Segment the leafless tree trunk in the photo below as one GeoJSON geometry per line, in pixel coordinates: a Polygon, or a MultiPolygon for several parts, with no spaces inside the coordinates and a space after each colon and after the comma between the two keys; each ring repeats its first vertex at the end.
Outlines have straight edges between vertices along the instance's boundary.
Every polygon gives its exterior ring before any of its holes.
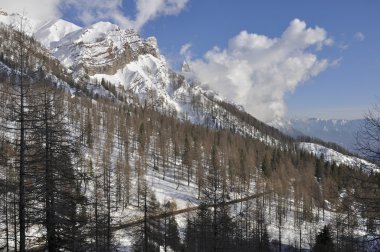
{"type": "Polygon", "coordinates": [[[356,145],[359,152],[365,156],[371,159],[378,164],[380,164],[380,100],[379,103],[375,105],[370,109],[365,117],[365,122],[362,126],[360,131],[358,132],[356,140],[357,144],[356,145]]]}

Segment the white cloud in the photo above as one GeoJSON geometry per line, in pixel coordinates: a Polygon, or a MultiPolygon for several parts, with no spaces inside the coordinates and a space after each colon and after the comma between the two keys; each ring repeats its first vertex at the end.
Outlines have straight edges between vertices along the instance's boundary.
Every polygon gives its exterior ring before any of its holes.
{"type": "Polygon", "coordinates": [[[189,0],[137,0],[136,6],[137,10],[136,18],[133,22],[136,29],[140,29],[145,23],[158,17],[162,15],[178,15],[185,7],[188,1],[189,0]]]}
{"type": "Polygon", "coordinates": [[[123,0],[27,0],[0,0],[0,6],[10,12],[16,12],[21,13],[24,11],[30,16],[36,18],[58,18],[62,16],[62,11],[69,13],[73,17],[87,25],[99,21],[109,20],[116,23],[124,28],[132,28],[139,30],[148,22],[156,19],[161,16],[178,15],[186,6],[188,0],[135,0],[136,8],[136,13],[134,13],[134,19],[126,15],[122,8],[123,0]]]}
{"type": "Polygon", "coordinates": [[[365,37],[365,35],[361,32],[356,32],[354,36],[356,40],[357,39],[359,41],[364,41],[365,37]]]}
{"type": "MultiPolygon", "coordinates": [[[[330,45],[334,42],[328,37],[326,31],[320,27],[307,28],[305,22],[296,19],[291,22],[280,38],[269,38],[263,35],[254,34],[243,31],[229,40],[228,47],[222,50],[216,47],[206,53],[202,59],[192,60],[190,64],[193,70],[202,83],[217,91],[222,95],[244,106],[247,111],[258,118],[267,122],[282,118],[286,112],[286,105],[284,99],[284,95],[289,92],[293,92],[299,84],[319,74],[331,64],[325,59],[318,59],[316,51],[322,49],[324,45],[330,45]]],[[[334,66],[339,62],[333,62],[334,66]]]]}
{"type": "Polygon", "coordinates": [[[187,59],[191,58],[191,55],[190,50],[192,46],[192,44],[191,43],[187,43],[183,45],[182,45],[180,49],[180,55],[184,56],[187,59]]]}
{"type": "Polygon", "coordinates": [[[109,19],[113,20],[118,18],[122,13],[121,7],[122,1],[120,0],[106,0],[108,1],[100,0],[60,0],[61,2],[60,4],[66,12],[70,12],[76,18],[85,24],[91,24],[97,21],[109,19]]]}
{"type": "Polygon", "coordinates": [[[100,0],[61,0],[66,9],[71,8],[76,14],[77,18],[86,24],[91,24],[100,20],[110,20],[125,28],[132,28],[139,30],[148,22],[153,20],[161,16],[178,15],[186,6],[188,0],[136,0],[136,11],[134,19],[126,15],[122,8],[123,0],[106,0],[108,1],[100,0]]]}
{"type": "Polygon", "coordinates": [[[338,45],[338,48],[343,51],[348,49],[350,46],[350,44],[348,43],[340,43],[342,44],[338,45]]]}
{"type": "Polygon", "coordinates": [[[342,57],[338,58],[332,61],[330,61],[329,66],[332,67],[338,67],[340,66],[342,61],[342,57]]]}

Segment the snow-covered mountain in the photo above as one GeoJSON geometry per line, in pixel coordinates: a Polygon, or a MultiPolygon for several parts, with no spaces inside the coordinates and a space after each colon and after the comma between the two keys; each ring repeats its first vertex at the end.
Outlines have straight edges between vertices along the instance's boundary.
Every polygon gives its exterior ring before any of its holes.
{"type": "MultiPolygon", "coordinates": [[[[238,173],[245,177],[248,186],[242,188],[239,182],[231,180],[230,197],[235,200],[243,195],[260,192],[259,188],[269,188],[263,167],[264,160],[270,160],[268,167],[274,165],[278,173],[286,182],[313,185],[303,182],[302,169],[297,171],[294,178],[288,179],[286,175],[292,167],[281,161],[277,164],[278,152],[288,156],[290,150],[302,149],[319,157],[323,155],[324,160],[353,167],[368,172],[380,172],[376,166],[360,158],[348,156],[316,143],[296,142],[276,129],[267,125],[245,112],[243,108],[230,102],[211,90],[205,89],[195,76],[189,64],[184,63],[181,72],[173,71],[161,53],[155,38],[142,38],[135,30],[126,30],[108,22],[101,22],[85,27],[80,27],[63,20],[43,21],[26,20],[32,28],[30,33],[45,47],[40,47],[41,54],[55,59],[54,68],[45,68],[50,76],[68,85],[73,94],[69,99],[78,100],[77,114],[81,116],[79,127],[84,130],[84,125],[90,128],[83,136],[84,148],[83,155],[88,164],[88,174],[102,175],[108,167],[109,190],[131,191],[131,203],[136,203],[139,199],[140,168],[145,166],[145,181],[154,192],[159,202],[164,203],[169,199],[176,203],[180,209],[199,204],[200,184],[193,176],[192,164],[197,162],[190,162],[187,173],[187,181],[177,178],[180,166],[183,178],[185,154],[188,130],[179,131],[175,125],[166,132],[167,124],[160,124],[142,112],[134,116],[124,117],[129,111],[116,109],[113,105],[136,102],[133,108],[150,106],[149,112],[158,111],[166,115],[172,120],[175,116],[181,120],[197,124],[201,124],[210,128],[227,130],[241,135],[236,135],[221,131],[214,131],[200,127],[206,132],[203,136],[221,133],[221,141],[230,142],[230,137],[223,138],[224,133],[243,140],[225,149],[224,156],[234,151],[233,158],[224,160],[222,165],[224,169],[231,168],[231,177],[238,173]],[[144,131],[142,121],[147,123],[147,138],[152,142],[144,149],[139,139],[144,131]],[[166,142],[167,138],[175,139],[177,130],[184,139],[166,142]],[[99,95],[116,102],[95,98],[99,95]],[[254,152],[256,144],[264,147],[254,152]],[[102,102],[110,103],[110,107],[106,108],[102,102]],[[255,167],[255,172],[245,173],[255,167]],[[122,190],[117,183],[128,189],[122,190]],[[125,175],[116,175],[125,170],[125,175]],[[244,149],[251,150],[247,155],[244,149]],[[73,78],[63,79],[67,75],[73,78]],[[178,151],[177,144],[182,146],[178,151]],[[261,141],[253,141],[250,137],[261,141]],[[78,102],[83,98],[84,102],[78,102]]],[[[323,203],[323,220],[314,225],[305,222],[298,227],[294,226],[297,207],[293,205],[283,223],[277,226],[276,219],[279,203],[270,203],[266,206],[261,205],[256,209],[265,208],[263,215],[268,215],[268,230],[271,237],[276,237],[279,229],[283,226],[283,243],[291,245],[298,237],[318,230],[322,224],[333,222],[335,209],[329,206],[330,202],[326,201],[327,209],[323,203]]],[[[142,216],[136,206],[128,203],[128,207],[108,208],[110,220],[117,225],[142,216]]],[[[5,42],[8,38],[4,38],[0,43],[1,55],[0,74],[8,75],[12,71],[16,72],[9,63],[12,59],[11,43],[5,42]]],[[[199,170],[208,169],[208,152],[211,148],[211,140],[205,145],[197,145],[191,141],[191,149],[200,149],[199,170]]],[[[98,179],[89,180],[85,190],[90,201],[99,197],[95,184],[98,179]]],[[[117,246],[129,248],[131,243],[124,229],[114,235],[121,241],[117,246]]],[[[0,21],[8,24],[19,16],[0,12],[0,21]]],[[[186,225],[185,215],[178,218],[182,231],[186,225]]],[[[309,209],[311,213],[319,216],[320,206],[309,209]]],[[[311,171],[309,181],[319,186],[318,182],[311,171]]],[[[311,244],[300,241],[300,247],[310,248],[311,244]]],[[[97,200],[87,209],[91,214],[93,204],[97,208],[97,200]]],[[[118,192],[107,199],[118,197],[118,192]]],[[[311,161],[310,170],[314,169],[314,165],[311,161]]],[[[304,155],[313,160],[314,156],[304,155]]],[[[367,233],[363,231],[361,236],[367,233]]]]}
{"type": "MultiPolygon", "coordinates": [[[[115,25],[108,22],[99,22],[92,25],[77,30],[68,34],[58,41],[52,42],[49,48],[54,56],[62,62],[67,67],[77,71],[83,69],[87,74],[92,75],[96,73],[113,75],[118,70],[122,68],[129,63],[137,60],[139,55],[149,54],[156,57],[160,57],[155,38],[142,39],[135,30],[125,30],[115,25]]],[[[38,36],[37,39],[41,40],[38,36]]]]}
{"type": "Polygon", "coordinates": [[[27,34],[32,35],[43,45],[47,48],[51,48],[51,43],[59,41],[68,34],[82,28],[70,22],[66,21],[62,19],[46,20],[37,20],[21,16],[20,14],[14,13],[10,14],[0,8],[0,22],[4,24],[13,26],[17,28],[22,20],[24,28],[23,29],[27,34]]]}
{"type": "Polygon", "coordinates": [[[61,19],[44,21],[30,19],[17,14],[9,14],[1,9],[0,14],[0,23],[16,26],[22,19],[27,33],[31,35],[50,51],[51,55],[60,61],[64,67],[68,69],[76,80],[85,79],[88,84],[95,84],[100,83],[102,79],[109,82],[117,88],[127,92],[131,92],[139,98],[142,103],[146,100],[149,104],[153,104],[161,107],[166,111],[176,111],[180,114],[188,113],[178,102],[185,103],[191,101],[184,96],[190,97],[190,93],[200,95],[200,88],[193,88],[189,93],[189,86],[183,77],[171,70],[164,57],[160,54],[156,39],[152,37],[145,39],[141,38],[137,32],[131,29],[126,30],[108,22],[101,22],[85,27],[81,27],[61,19]]]}
{"type": "MultiPolygon", "coordinates": [[[[121,94],[134,95],[140,104],[147,104],[164,113],[175,114],[178,118],[188,120],[193,123],[206,125],[210,127],[228,129],[238,133],[265,141],[269,145],[287,144],[283,140],[287,137],[249,115],[242,108],[220,96],[211,90],[205,89],[197,79],[190,66],[185,62],[180,73],[173,71],[170,67],[165,58],[160,52],[157,41],[154,37],[143,38],[133,29],[124,29],[114,24],[107,22],[100,22],[84,27],[80,27],[63,19],[51,20],[36,20],[24,18],[17,14],[10,14],[0,10],[0,22],[7,24],[17,24],[17,20],[22,20],[28,28],[28,34],[33,35],[62,65],[69,74],[77,81],[85,84],[85,88],[97,95],[110,95],[117,98],[121,94]],[[102,82],[107,82],[114,87],[114,93],[104,90],[102,82]]],[[[352,149],[353,133],[360,121],[349,122],[336,120],[332,121],[326,121],[315,119],[309,120],[293,120],[279,128],[286,133],[293,136],[308,135],[328,141],[332,141],[352,149]]],[[[310,148],[309,152],[314,153],[314,148],[310,148]]]]}

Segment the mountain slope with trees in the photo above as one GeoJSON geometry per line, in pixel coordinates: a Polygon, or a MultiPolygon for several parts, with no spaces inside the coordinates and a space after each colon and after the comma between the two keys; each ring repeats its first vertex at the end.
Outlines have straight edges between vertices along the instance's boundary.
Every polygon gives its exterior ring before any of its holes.
{"type": "Polygon", "coordinates": [[[158,106],[159,94],[143,97],[119,87],[104,79],[97,83],[88,73],[82,75],[58,61],[40,43],[21,32],[2,25],[0,32],[5,39],[0,43],[2,71],[0,76],[1,98],[0,171],[1,223],[0,227],[1,247],[8,250],[90,251],[108,251],[128,247],[138,251],[156,251],[162,248],[175,251],[228,251],[238,248],[242,251],[255,249],[268,250],[282,250],[285,245],[296,248],[312,248],[318,239],[316,226],[322,228],[325,222],[331,223],[335,248],[339,251],[353,251],[367,248],[371,242],[363,235],[370,235],[370,239],[378,238],[379,222],[373,203],[378,195],[378,174],[363,173],[341,164],[328,162],[296,147],[293,139],[255,119],[236,107],[208,94],[200,88],[194,88],[178,74],[170,73],[169,91],[187,90],[179,96],[169,96],[189,112],[178,115],[177,110],[158,106]],[[186,207],[190,203],[200,206],[198,210],[176,218],[168,217],[156,219],[151,217],[186,207]],[[224,203],[257,193],[264,193],[261,197],[230,205],[224,203]],[[134,220],[144,220],[138,225],[123,229],[117,228],[134,220]]]}

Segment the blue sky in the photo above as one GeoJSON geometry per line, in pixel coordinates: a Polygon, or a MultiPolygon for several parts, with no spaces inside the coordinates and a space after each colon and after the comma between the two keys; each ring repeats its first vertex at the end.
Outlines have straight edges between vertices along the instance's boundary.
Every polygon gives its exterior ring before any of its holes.
{"type": "Polygon", "coordinates": [[[56,18],[60,17],[83,26],[99,21],[110,21],[118,24],[124,28],[136,28],[143,37],[154,36],[158,39],[159,47],[172,66],[177,70],[184,59],[188,61],[197,77],[206,85],[232,101],[244,106],[246,110],[258,118],[268,122],[286,117],[312,117],[349,119],[360,118],[380,97],[380,14],[380,0],[332,0],[287,0],[138,0],[0,0],[0,7],[14,11],[25,10],[34,17],[56,18]]]}

